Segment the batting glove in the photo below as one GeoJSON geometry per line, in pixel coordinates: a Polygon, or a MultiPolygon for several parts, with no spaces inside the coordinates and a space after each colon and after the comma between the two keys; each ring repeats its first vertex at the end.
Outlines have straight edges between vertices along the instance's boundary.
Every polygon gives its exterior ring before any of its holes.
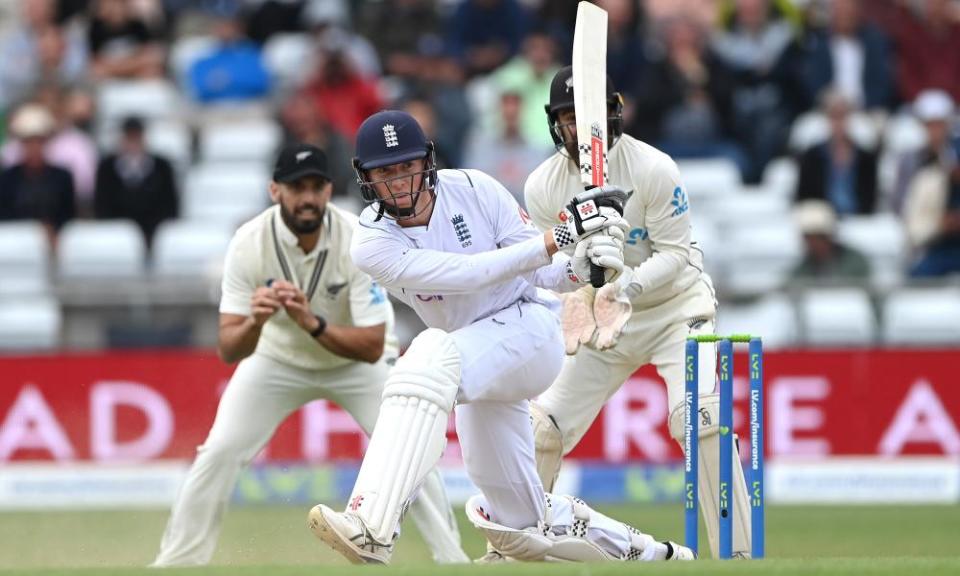
{"type": "Polygon", "coordinates": [[[616,233],[608,234],[594,234],[577,242],[574,252],[568,263],[568,275],[575,283],[589,283],[591,263],[605,269],[605,282],[613,282],[624,271],[622,230],[620,236],[616,233]]]}

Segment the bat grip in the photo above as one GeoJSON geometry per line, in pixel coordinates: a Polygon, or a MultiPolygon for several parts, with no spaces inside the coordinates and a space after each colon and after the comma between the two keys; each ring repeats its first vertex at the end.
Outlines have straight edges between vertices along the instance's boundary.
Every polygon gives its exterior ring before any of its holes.
{"type": "Polygon", "coordinates": [[[605,272],[604,268],[596,264],[591,263],[590,268],[590,281],[591,285],[595,288],[601,288],[605,283],[605,272]]]}

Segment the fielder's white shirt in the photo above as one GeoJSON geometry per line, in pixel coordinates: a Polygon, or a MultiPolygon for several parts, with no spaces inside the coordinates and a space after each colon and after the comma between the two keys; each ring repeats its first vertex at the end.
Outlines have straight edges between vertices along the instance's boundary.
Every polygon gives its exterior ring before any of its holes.
{"type": "Polygon", "coordinates": [[[453,331],[521,301],[536,301],[555,306],[556,298],[540,288],[563,292],[580,287],[566,277],[566,258],[558,258],[555,264],[547,254],[543,237],[507,190],[493,178],[477,170],[439,170],[434,209],[428,226],[403,228],[387,215],[376,221],[377,212],[370,206],[362,212],[351,250],[354,262],[396,297],[414,309],[427,326],[453,331]]]}
{"type": "MultiPolygon", "coordinates": [[[[617,284],[636,283],[642,290],[627,290],[635,309],[655,306],[683,292],[701,279],[713,288],[709,276],[703,272],[703,252],[692,238],[688,200],[676,164],[668,155],[624,133],[608,153],[608,170],[610,183],[632,193],[625,206],[624,217],[631,227],[625,239],[624,258],[628,268],[617,284]]],[[[525,203],[537,228],[544,230],[562,221],[565,208],[573,196],[584,189],[577,166],[565,153],[557,152],[538,167],[528,178],[525,185],[525,203]]]]}
{"type": "MultiPolygon", "coordinates": [[[[283,222],[278,205],[274,205],[240,227],[231,241],[226,258],[222,283],[222,293],[219,311],[223,313],[251,316],[250,301],[256,289],[269,281],[287,279],[307,295],[312,311],[326,319],[330,324],[363,327],[386,324],[385,355],[396,356],[398,347],[393,330],[394,313],[386,294],[369,276],[358,269],[350,259],[349,249],[356,225],[356,216],[328,203],[317,247],[307,254],[298,246],[297,237],[283,222]]],[[[305,369],[329,369],[356,362],[327,350],[294,322],[284,310],[279,310],[263,327],[256,351],[279,362],[305,369]]]]}

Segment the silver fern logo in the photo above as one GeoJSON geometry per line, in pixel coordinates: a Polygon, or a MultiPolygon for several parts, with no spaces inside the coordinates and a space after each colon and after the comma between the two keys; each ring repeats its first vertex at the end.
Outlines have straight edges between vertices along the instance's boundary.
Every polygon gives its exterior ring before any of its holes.
{"type": "Polygon", "coordinates": [[[389,148],[395,147],[399,145],[397,134],[394,125],[390,124],[383,125],[383,130],[385,141],[386,147],[389,148]]]}

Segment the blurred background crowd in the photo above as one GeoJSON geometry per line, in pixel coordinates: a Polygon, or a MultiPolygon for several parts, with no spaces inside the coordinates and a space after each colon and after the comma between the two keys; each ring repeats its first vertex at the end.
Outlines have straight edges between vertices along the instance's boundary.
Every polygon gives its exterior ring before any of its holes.
{"type": "MultiPolygon", "coordinates": [[[[151,346],[209,346],[215,341],[219,264],[235,226],[266,207],[270,164],[284,141],[308,141],[325,149],[331,159],[336,203],[356,212],[361,206],[351,166],[354,133],[365,116],[384,107],[404,108],[420,120],[445,166],[483,169],[497,178],[522,202],[525,176],[554,151],[543,110],[553,72],[569,61],[577,4],[569,0],[0,0],[0,349],[19,350],[151,346]]],[[[770,347],[891,344],[960,345],[960,140],[955,103],[960,101],[960,2],[953,0],[596,0],[609,13],[608,72],[625,99],[625,130],[677,159],[692,203],[695,237],[702,245],[721,300],[719,330],[761,333],[770,347]]],[[[416,319],[398,306],[402,341],[419,331],[416,319]]]]}

